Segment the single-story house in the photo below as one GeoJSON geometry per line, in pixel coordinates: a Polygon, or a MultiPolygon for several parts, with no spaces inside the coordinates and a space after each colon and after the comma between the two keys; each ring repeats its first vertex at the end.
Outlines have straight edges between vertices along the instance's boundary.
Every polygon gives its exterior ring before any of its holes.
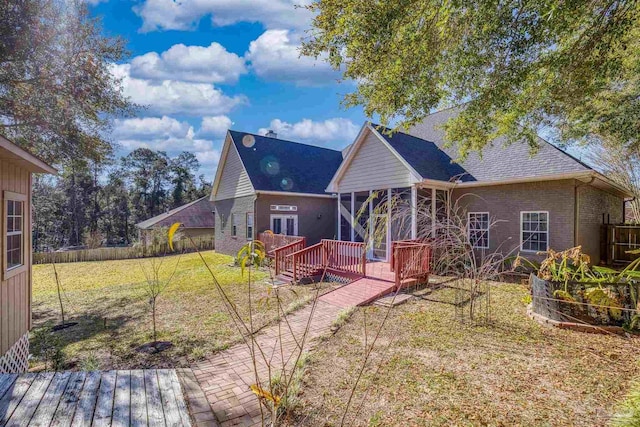
{"type": "Polygon", "coordinates": [[[246,242],[256,238],[259,231],[271,230],[277,234],[306,236],[308,244],[318,243],[322,238],[333,238],[335,234],[335,224],[337,219],[336,196],[325,192],[326,187],[343,159],[342,152],[334,150],[278,139],[277,135],[265,136],[229,130],[225,139],[210,198],[215,203],[215,242],[217,251],[228,254],[235,255],[246,242]]]}
{"type": "Polygon", "coordinates": [[[32,323],[31,312],[32,268],[32,226],[31,209],[32,173],[44,173],[57,174],[56,170],[42,161],[0,135],[0,185],[2,201],[2,223],[0,243],[1,259],[0,278],[0,373],[25,372],[28,367],[29,343],[29,333],[32,323]]]}
{"type": "MultiPolygon", "coordinates": [[[[457,201],[466,216],[471,239],[478,251],[513,253],[522,252],[533,258],[536,253],[551,248],[561,250],[581,244],[595,263],[599,262],[601,225],[606,222],[621,223],[624,217],[624,201],[632,194],[572,156],[540,138],[538,152],[532,156],[528,145],[522,142],[507,145],[501,140],[493,141],[483,152],[481,157],[473,152],[464,162],[456,162],[457,146],[445,146],[443,124],[459,110],[454,108],[433,113],[421,123],[404,132],[389,133],[386,129],[368,122],[364,124],[356,139],[343,153],[272,138],[253,136],[249,144],[242,144],[246,134],[229,131],[212,196],[217,204],[224,199],[227,206],[215,214],[227,222],[215,240],[227,238],[229,232],[233,233],[229,220],[238,227],[245,227],[244,217],[262,207],[262,220],[254,224],[251,216],[251,232],[241,236],[243,240],[254,237],[255,230],[292,233],[273,221],[274,209],[280,202],[257,203],[256,198],[264,189],[284,191],[280,186],[289,174],[280,165],[300,165],[310,172],[303,181],[297,178],[296,223],[309,222],[310,228],[292,229],[294,234],[311,238],[311,244],[321,238],[361,242],[367,238],[368,258],[388,262],[392,241],[426,236],[434,228],[442,205],[457,201]],[[378,201],[396,195],[413,208],[407,222],[380,221],[382,216],[393,214],[376,209],[378,201]],[[368,237],[363,229],[380,223],[386,228],[374,238],[368,237]],[[432,219],[418,218],[418,206],[427,207],[432,219]],[[310,203],[315,197],[323,200],[322,206],[310,203]],[[323,221],[330,217],[335,220],[332,227],[323,221]],[[235,167],[230,169],[228,157],[235,161],[235,167]],[[380,195],[375,201],[369,198],[374,194],[380,195]],[[318,187],[325,182],[323,192],[318,187]]],[[[223,245],[218,249],[232,254],[234,248],[223,245]]]]}
{"type": "Polygon", "coordinates": [[[209,195],[178,207],[166,212],[136,224],[139,240],[147,244],[151,244],[154,237],[154,231],[168,229],[173,224],[177,222],[183,223],[179,231],[186,237],[199,238],[214,238],[214,204],[209,199],[209,195]]]}

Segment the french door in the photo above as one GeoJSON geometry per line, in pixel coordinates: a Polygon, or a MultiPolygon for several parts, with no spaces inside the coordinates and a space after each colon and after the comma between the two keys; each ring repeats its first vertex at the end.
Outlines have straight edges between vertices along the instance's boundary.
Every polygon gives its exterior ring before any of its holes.
{"type": "Polygon", "coordinates": [[[271,231],[275,234],[283,234],[293,236],[298,236],[298,215],[290,215],[272,214],[271,217],[271,231]]]}

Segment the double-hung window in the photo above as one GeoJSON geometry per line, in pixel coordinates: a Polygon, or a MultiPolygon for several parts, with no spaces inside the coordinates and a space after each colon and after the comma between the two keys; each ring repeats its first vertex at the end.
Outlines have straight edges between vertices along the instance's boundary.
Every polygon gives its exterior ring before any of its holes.
{"type": "Polygon", "coordinates": [[[232,237],[237,237],[238,225],[238,215],[234,213],[232,213],[231,216],[231,220],[232,234],[231,232],[232,237]]]}
{"type": "Polygon", "coordinates": [[[469,240],[473,248],[484,249],[489,249],[489,229],[490,225],[489,214],[488,212],[468,212],[468,226],[469,240]]]}
{"type": "Polygon", "coordinates": [[[246,236],[247,240],[253,240],[254,218],[254,214],[252,213],[247,213],[246,218],[246,236]]]}
{"type": "Polygon", "coordinates": [[[26,214],[25,209],[26,196],[25,195],[4,191],[4,224],[5,238],[4,268],[5,278],[8,273],[15,270],[24,265],[25,233],[25,218],[26,214]]]}
{"type": "Polygon", "coordinates": [[[523,211],[521,214],[521,250],[529,252],[547,251],[549,244],[549,213],[545,211],[523,211]]]}

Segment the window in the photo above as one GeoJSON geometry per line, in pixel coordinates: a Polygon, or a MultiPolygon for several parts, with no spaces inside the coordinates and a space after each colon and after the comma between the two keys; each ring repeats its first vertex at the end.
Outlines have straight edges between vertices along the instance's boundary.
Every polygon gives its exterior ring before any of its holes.
{"type": "Polygon", "coordinates": [[[535,252],[548,250],[549,236],[548,228],[549,220],[549,212],[541,211],[539,212],[521,212],[521,250],[524,251],[535,252]]]}
{"type": "Polygon", "coordinates": [[[4,191],[4,203],[4,220],[5,240],[6,244],[4,256],[4,269],[5,273],[16,269],[24,264],[24,232],[25,206],[26,196],[19,194],[4,191]]]}
{"type": "Polygon", "coordinates": [[[247,213],[246,220],[246,234],[247,240],[253,240],[254,219],[254,214],[252,213],[247,213]]]}
{"type": "Polygon", "coordinates": [[[489,213],[485,212],[468,212],[468,226],[469,240],[473,248],[485,249],[489,249],[489,213]]]}
{"type": "Polygon", "coordinates": [[[231,214],[232,237],[237,237],[238,219],[238,215],[234,213],[231,214]]]}

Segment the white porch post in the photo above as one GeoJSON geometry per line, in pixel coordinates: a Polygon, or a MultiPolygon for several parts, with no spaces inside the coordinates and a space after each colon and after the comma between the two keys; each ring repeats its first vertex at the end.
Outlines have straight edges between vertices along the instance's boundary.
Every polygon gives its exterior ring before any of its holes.
{"type": "Polygon", "coordinates": [[[341,239],[341,195],[342,194],[338,193],[337,214],[337,240],[340,241],[341,239]]]}
{"type": "Polygon", "coordinates": [[[431,237],[435,237],[436,221],[436,205],[437,207],[436,198],[436,189],[435,187],[431,189],[431,237]]]}
{"type": "Polygon", "coordinates": [[[351,192],[351,210],[350,219],[351,225],[350,223],[351,241],[354,242],[355,240],[355,226],[354,222],[355,214],[354,210],[355,208],[355,192],[351,192]]]}
{"type": "Polygon", "coordinates": [[[411,186],[411,239],[417,239],[417,186],[411,186]]]}

